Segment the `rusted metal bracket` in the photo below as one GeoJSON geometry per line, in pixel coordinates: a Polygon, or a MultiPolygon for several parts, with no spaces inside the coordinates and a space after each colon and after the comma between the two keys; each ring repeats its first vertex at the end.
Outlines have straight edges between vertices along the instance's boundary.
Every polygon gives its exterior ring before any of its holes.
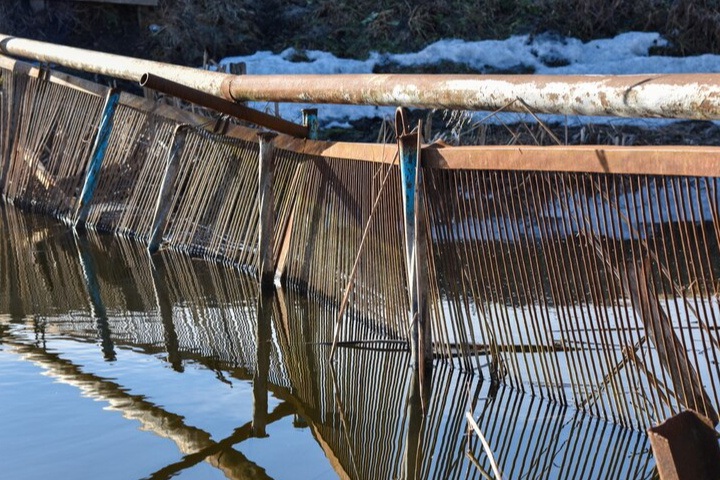
{"type": "Polygon", "coordinates": [[[309,109],[302,109],[302,118],[303,126],[308,129],[308,138],[314,140],[318,140],[319,128],[318,113],[318,109],[314,108],[309,109]]]}
{"type": "Polygon", "coordinates": [[[49,82],[51,77],[51,72],[50,65],[46,62],[41,62],[38,68],[38,79],[42,82],[49,82]]]}
{"type": "Polygon", "coordinates": [[[683,412],[668,419],[663,423],[648,430],[649,436],[659,475],[661,480],[715,480],[720,479],[720,447],[718,441],[718,434],[712,427],[710,422],[703,416],[692,410],[683,412]]]}
{"type": "Polygon", "coordinates": [[[309,129],[306,127],[227,100],[218,97],[167,79],[150,73],[145,73],[140,80],[140,85],[145,88],[149,88],[187,101],[208,108],[263,127],[296,137],[309,138],[309,129]]]}
{"type": "Polygon", "coordinates": [[[221,115],[216,121],[213,127],[212,132],[218,134],[225,135],[230,127],[230,119],[228,115],[221,115]]]}

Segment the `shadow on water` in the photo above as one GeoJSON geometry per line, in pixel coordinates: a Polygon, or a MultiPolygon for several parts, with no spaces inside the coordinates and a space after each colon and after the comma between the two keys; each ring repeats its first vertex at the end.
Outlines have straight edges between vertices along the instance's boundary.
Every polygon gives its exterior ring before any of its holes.
{"type": "MultiPolygon", "coordinates": [[[[151,259],[142,247],[126,239],[88,234],[78,236],[46,220],[0,206],[0,346],[36,366],[58,382],[75,387],[82,396],[103,402],[129,420],[140,422],[141,429],[173,442],[182,456],[146,476],[151,479],[172,478],[204,462],[230,478],[271,478],[266,467],[249,458],[238,448],[252,439],[262,448],[279,448],[270,442],[272,424],[292,418],[294,427],[309,431],[308,441],[296,448],[320,451],[339,478],[494,478],[486,455],[474,436],[467,436],[466,411],[473,411],[505,478],[651,478],[654,468],[646,435],[578,414],[571,409],[486,382],[441,362],[423,382],[429,389],[419,389],[420,379],[409,369],[407,352],[364,348],[341,348],[333,365],[327,362],[336,311],[292,292],[261,295],[255,281],[232,269],[164,251],[151,259]],[[149,395],[133,393],[119,380],[106,378],[46,344],[48,338],[70,341],[109,362],[122,363],[122,351],[131,350],[153,362],[161,362],[193,387],[186,370],[190,364],[229,384],[238,381],[251,386],[252,419],[219,440],[200,427],[190,426],[181,412],[172,412],[149,395]]],[[[294,478],[293,465],[286,466],[283,476],[294,478]]],[[[285,451],[269,452],[281,462],[285,451]]]]}

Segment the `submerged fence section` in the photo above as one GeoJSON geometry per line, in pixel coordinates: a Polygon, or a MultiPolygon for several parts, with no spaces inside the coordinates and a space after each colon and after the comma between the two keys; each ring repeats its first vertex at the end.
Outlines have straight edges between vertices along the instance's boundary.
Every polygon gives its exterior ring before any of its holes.
{"type": "MultiPolygon", "coordinates": [[[[434,370],[427,398],[421,400],[413,373],[407,369],[408,355],[402,351],[381,352],[360,348],[339,350],[335,366],[327,362],[327,349],[322,343],[332,338],[335,309],[291,291],[266,298],[268,304],[260,303],[258,283],[234,269],[214,263],[196,261],[170,248],[150,258],[137,242],[97,235],[76,236],[40,219],[31,219],[16,209],[0,207],[0,301],[12,307],[12,321],[0,321],[0,335],[4,348],[20,353],[57,381],[81,388],[84,395],[101,402],[150,431],[174,441],[199,462],[210,435],[185,422],[180,411],[152,402],[152,391],[128,391],[127,386],[92,372],[92,366],[73,363],[74,356],[57,353],[63,348],[53,340],[75,340],[101,346],[103,355],[144,355],[179,372],[201,366],[215,373],[218,382],[231,382],[253,391],[253,420],[249,424],[272,435],[281,411],[293,416],[296,428],[308,428],[341,478],[483,478],[490,469],[480,444],[467,444],[465,412],[475,412],[505,474],[514,478],[649,478],[654,467],[647,436],[587,416],[553,402],[543,401],[441,364],[434,370]],[[100,292],[98,305],[88,309],[88,293],[96,289],[100,292]],[[265,341],[258,342],[258,327],[268,319],[265,341]],[[591,440],[594,449],[582,448],[591,440]]],[[[248,478],[247,460],[227,449],[208,458],[230,478],[248,478]]],[[[238,436],[235,429],[229,437],[235,447],[253,436],[238,436]]],[[[179,473],[192,467],[195,462],[174,463],[179,473]]],[[[215,446],[230,443],[214,437],[215,446]]]]}
{"type": "MultiPolygon", "coordinates": [[[[455,366],[631,427],[644,428],[686,408],[698,409],[716,423],[720,385],[720,309],[717,292],[720,269],[720,151],[712,149],[481,148],[432,146],[421,150],[424,222],[416,234],[427,244],[428,306],[434,355],[455,366]]],[[[255,130],[234,125],[224,134],[210,131],[215,121],[121,93],[105,143],[100,141],[110,89],[0,57],[2,80],[1,189],[6,200],[24,209],[50,214],[64,221],[151,242],[155,236],[174,249],[237,266],[255,275],[260,261],[259,148],[255,130]]],[[[400,343],[410,336],[408,269],[405,248],[404,197],[396,146],[330,143],[278,137],[275,141],[273,255],[281,281],[337,306],[351,284],[340,341],[400,343]]]]}

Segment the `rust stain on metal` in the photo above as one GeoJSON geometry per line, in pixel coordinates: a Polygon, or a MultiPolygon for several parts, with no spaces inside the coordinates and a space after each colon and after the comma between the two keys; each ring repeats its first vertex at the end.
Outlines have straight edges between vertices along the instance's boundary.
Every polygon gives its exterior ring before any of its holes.
{"type": "Polygon", "coordinates": [[[720,478],[720,449],[716,432],[705,417],[693,411],[685,411],[668,419],[663,423],[648,430],[649,437],[656,462],[659,475],[661,480],[715,480],[720,478]]]}

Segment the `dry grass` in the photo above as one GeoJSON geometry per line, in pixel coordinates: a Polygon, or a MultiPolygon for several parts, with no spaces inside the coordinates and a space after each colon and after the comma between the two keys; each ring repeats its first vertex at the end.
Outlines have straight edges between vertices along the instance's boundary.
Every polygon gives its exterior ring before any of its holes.
{"type": "Polygon", "coordinates": [[[231,0],[227,1],[207,0],[176,0],[171,2],[163,1],[157,9],[147,9],[142,11],[140,23],[150,33],[144,37],[143,45],[156,57],[178,62],[192,64],[200,64],[206,51],[212,57],[218,58],[229,52],[242,50],[244,45],[249,43],[254,44],[260,35],[259,29],[255,23],[255,13],[250,6],[254,3],[247,0],[231,0]]]}

